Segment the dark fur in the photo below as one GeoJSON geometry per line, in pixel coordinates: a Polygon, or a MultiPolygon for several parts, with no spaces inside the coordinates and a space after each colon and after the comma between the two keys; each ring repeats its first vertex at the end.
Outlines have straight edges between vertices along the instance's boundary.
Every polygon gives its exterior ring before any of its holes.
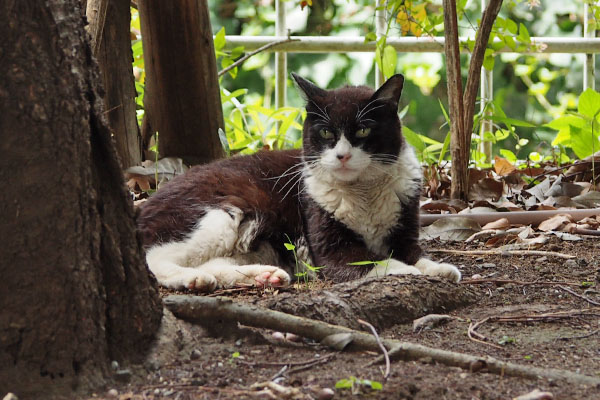
{"type": "MultiPolygon", "coordinates": [[[[307,240],[315,266],[327,266],[322,271],[324,276],[336,282],[346,281],[364,276],[372,266],[348,266],[350,262],[370,260],[374,261],[386,259],[391,254],[375,254],[369,251],[361,237],[334,218],[303,192],[302,180],[292,175],[279,177],[294,168],[300,168],[300,150],[263,151],[250,156],[239,156],[192,168],[185,174],[176,178],[150,198],[142,208],[138,222],[145,246],[181,239],[190,233],[207,208],[226,208],[231,205],[240,208],[248,219],[260,218],[262,222],[260,232],[255,242],[266,240],[288,260],[293,262],[283,244],[288,240],[286,235],[295,241],[304,236],[307,240]]],[[[309,156],[318,154],[337,140],[325,140],[318,133],[323,128],[338,129],[343,128],[345,132],[354,132],[358,129],[370,127],[373,133],[365,140],[348,134],[347,139],[354,145],[360,145],[366,152],[396,156],[404,145],[397,110],[402,85],[401,76],[392,77],[401,81],[383,86],[377,93],[367,87],[346,87],[329,91],[318,88],[309,82],[293,75],[307,99],[307,117],[304,127],[303,154],[309,156]],[[378,107],[357,121],[356,114],[375,98],[378,107]],[[325,109],[331,120],[325,121],[316,114],[325,109]]],[[[418,207],[419,193],[411,193],[409,204],[402,204],[402,214],[395,228],[386,239],[393,258],[411,264],[416,262],[422,253],[418,245],[418,207]]]]}

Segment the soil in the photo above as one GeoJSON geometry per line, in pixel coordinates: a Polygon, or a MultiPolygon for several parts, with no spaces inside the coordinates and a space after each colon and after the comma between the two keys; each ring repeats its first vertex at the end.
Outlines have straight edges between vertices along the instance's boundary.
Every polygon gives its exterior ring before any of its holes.
{"type": "MultiPolygon", "coordinates": [[[[321,399],[367,398],[380,399],[511,399],[536,390],[553,393],[554,399],[600,399],[600,388],[541,379],[533,380],[486,373],[485,369],[474,372],[438,364],[429,359],[414,361],[392,361],[389,379],[383,379],[384,364],[369,364],[380,355],[373,352],[337,352],[306,340],[298,342],[274,340],[273,333],[256,329],[238,331],[236,338],[210,337],[202,327],[189,327],[195,340],[193,346],[183,346],[179,357],[171,362],[104,393],[94,395],[95,398],[146,399],[229,399],[264,398],[321,399]],[[341,379],[351,380],[356,377],[354,388],[334,388],[341,379]],[[274,381],[288,390],[287,398],[273,386],[264,391],[268,381],[274,381]],[[382,389],[372,389],[364,380],[382,384],[382,389]],[[325,388],[332,389],[332,396],[325,388]]],[[[419,332],[413,332],[412,323],[398,324],[379,332],[381,336],[479,356],[491,356],[504,361],[544,368],[558,368],[600,378],[600,254],[597,237],[585,237],[582,241],[572,242],[554,238],[538,250],[553,251],[576,256],[573,260],[541,255],[469,255],[432,253],[431,258],[456,264],[463,274],[462,285],[468,285],[477,295],[476,303],[449,311],[454,318],[441,325],[419,332]],[[476,342],[466,335],[470,323],[492,316],[517,316],[545,314],[580,309],[579,315],[563,319],[547,317],[539,321],[507,322],[490,319],[476,329],[484,338],[476,342]],[[510,280],[515,282],[502,284],[496,280],[510,280]],[[474,279],[480,280],[478,284],[468,282],[474,279]]],[[[423,242],[424,249],[486,250],[482,244],[437,242],[423,242]]],[[[246,301],[253,296],[278,296],[276,291],[241,290],[224,293],[238,301],[246,301]]],[[[308,289],[304,286],[291,291],[323,290],[318,284],[308,289]]]]}

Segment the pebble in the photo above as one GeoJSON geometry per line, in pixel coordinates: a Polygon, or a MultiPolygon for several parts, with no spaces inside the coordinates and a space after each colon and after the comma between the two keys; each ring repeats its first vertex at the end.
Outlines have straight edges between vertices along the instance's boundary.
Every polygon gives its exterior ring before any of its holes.
{"type": "Polygon", "coordinates": [[[283,341],[285,340],[285,337],[283,333],[281,332],[273,332],[272,335],[272,337],[274,340],[283,341]]]}
{"type": "Polygon", "coordinates": [[[240,345],[241,347],[243,343],[242,339],[239,339],[235,341],[235,345],[239,347],[240,345]]]}
{"type": "Polygon", "coordinates": [[[18,397],[13,393],[9,392],[4,396],[3,400],[18,400],[18,397]]]}
{"type": "Polygon", "coordinates": [[[480,274],[473,274],[471,277],[471,279],[481,279],[482,277],[482,275],[480,274]]]}
{"type": "Polygon", "coordinates": [[[118,397],[119,393],[115,388],[108,390],[107,395],[109,397],[115,398],[118,397]]]}
{"type": "Polygon", "coordinates": [[[566,266],[570,268],[574,268],[578,267],[577,261],[573,259],[568,259],[565,263],[566,266]]]}
{"type": "Polygon", "coordinates": [[[191,352],[190,357],[191,360],[196,360],[200,358],[202,353],[197,349],[195,349],[191,352]]]}
{"type": "Polygon", "coordinates": [[[494,263],[487,262],[480,265],[482,266],[480,267],[485,268],[496,268],[496,264],[494,263]]]}
{"type": "Polygon", "coordinates": [[[317,400],[329,400],[333,398],[335,394],[335,392],[330,388],[321,388],[317,393],[317,397],[316,395],[317,400]]]}
{"type": "Polygon", "coordinates": [[[119,369],[119,365],[118,361],[114,360],[111,363],[111,368],[115,371],[117,371],[119,369]]]}
{"type": "Polygon", "coordinates": [[[117,370],[115,373],[115,379],[120,382],[127,383],[131,380],[132,374],[130,370],[128,369],[120,369],[122,370],[117,370]]]}

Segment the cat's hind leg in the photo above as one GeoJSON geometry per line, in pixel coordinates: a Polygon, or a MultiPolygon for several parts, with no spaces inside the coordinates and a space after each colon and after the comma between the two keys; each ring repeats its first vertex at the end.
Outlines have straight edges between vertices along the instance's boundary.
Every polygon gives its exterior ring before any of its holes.
{"type": "Polygon", "coordinates": [[[238,238],[238,229],[244,213],[239,209],[233,207],[227,210],[219,209],[209,210],[200,220],[193,232],[185,239],[181,241],[159,244],[149,249],[146,258],[149,267],[156,277],[160,285],[175,289],[188,289],[202,291],[213,291],[217,285],[217,280],[213,275],[198,268],[213,258],[227,256],[231,254],[238,238]]]}
{"type": "Polygon", "coordinates": [[[442,276],[454,282],[459,282],[461,278],[461,274],[459,270],[453,265],[446,263],[438,263],[434,261],[430,260],[426,258],[420,258],[415,265],[415,269],[416,268],[426,275],[435,276],[442,276]]]}
{"type": "Polygon", "coordinates": [[[148,250],[146,258],[149,268],[156,278],[161,286],[167,287],[173,289],[187,289],[205,292],[211,292],[217,287],[217,281],[215,277],[207,273],[194,268],[184,267],[180,265],[182,256],[187,250],[186,243],[180,242],[174,242],[156,246],[148,250]]]}
{"type": "Polygon", "coordinates": [[[250,284],[261,287],[266,286],[284,286],[289,284],[291,280],[289,274],[279,267],[261,264],[237,265],[236,261],[232,258],[215,258],[199,267],[200,271],[214,276],[217,282],[217,287],[225,288],[234,286],[239,283],[246,284],[250,284]]]}

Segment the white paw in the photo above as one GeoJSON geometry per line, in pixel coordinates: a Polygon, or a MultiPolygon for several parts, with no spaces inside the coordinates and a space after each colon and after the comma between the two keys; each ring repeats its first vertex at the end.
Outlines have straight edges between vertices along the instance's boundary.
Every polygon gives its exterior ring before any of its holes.
{"type": "Polygon", "coordinates": [[[425,258],[421,258],[415,265],[423,274],[433,276],[441,276],[446,278],[454,282],[459,282],[461,278],[461,274],[459,270],[453,265],[446,263],[438,263],[431,260],[425,258]]]}
{"type": "Polygon", "coordinates": [[[289,274],[283,270],[279,268],[271,266],[262,266],[264,267],[263,271],[257,274],[254,278],[254,284],[259,287],[272,286],[284,286],[289,285],[291,280],[289,274]]]}
{"type": "Polygon", "coordinates": [[[193,291],[204,292],[209,293],[214,291],[217,286],[217,280],[213,275],[194,269],[189,268],[189,271],[183,271],[172,277],[163,281],[158,280],[160,284],[169,288],[176,289],[187,289],[193,291]]]}
{"type": "Polygon", "coordinates": [[[379,263],[365,276],[368,277],[375,277],[389,275],[403,275],[405,274],[418,275],[422,274],[420,270],[414,267],[394,259],[389,259],[391,260],[386,260],[379,263]]]}

